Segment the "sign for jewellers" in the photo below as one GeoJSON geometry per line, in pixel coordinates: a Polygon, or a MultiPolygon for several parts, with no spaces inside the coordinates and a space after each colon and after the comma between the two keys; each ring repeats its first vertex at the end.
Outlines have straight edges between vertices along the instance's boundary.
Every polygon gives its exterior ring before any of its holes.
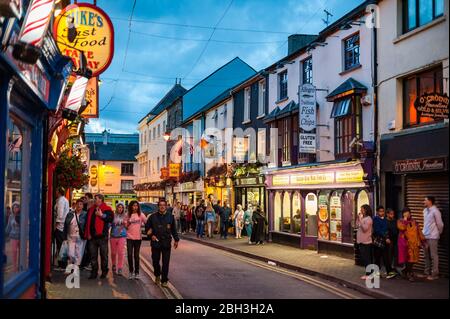
{"type": "Polygon", "coordinates": [[[299,147],[299,152],[304,153],[315,154],[316,152],[316,91],[315,87],[311,84],[305,84],[299,87],[299,118],[300,134],[299,138],[300,142],[299,147]]]}
{"type": "Polygon", "coordinates": [[[415,107],[417,111],[419,117],[427,117],[436,120],[448,119],[449,115],[449,98],[447,94],[431,93],[427,93],[415,99],[415,107]]]}
{"type": "Polygon", "coordinates": [[[402,160],[394,161],[393,165],[394,169],[394,173],[398,174],[413,173],[429,172],[444,171],[448,170],[448,157],[439,157],[437,158],[427,158],[408,160],[402,160]]]}
{"type": "Polygon", "coordinates": [[[111,21],[104,11],[96,6],[85,3],[68,5],[55,20],[53,28],[53,34],[58,46],[62,53],[72,59],[75,67],[79,67],[81,52],[84,52],[87,62],[87,67],[92,70],[93,76],[97,76],[106,70],[110,64],[112,60],[114,52],[114,29],[111,21]]]}

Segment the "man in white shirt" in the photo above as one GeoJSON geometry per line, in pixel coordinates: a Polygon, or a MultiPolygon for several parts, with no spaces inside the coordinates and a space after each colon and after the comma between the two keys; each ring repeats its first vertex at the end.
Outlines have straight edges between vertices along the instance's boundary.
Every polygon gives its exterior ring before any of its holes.
{"type": "Polygon", "coordinates": [[[439,240],[444,228],[441,213],[435,205],[435,198],[432,196],[426,196],[424,202],[425,208],[423,212],[424,222],[423,229],[423,233],[427,241],[427,244],[425,248],[425,274],[428,280],[433,280],[438,279],[439,275],[439,268],[438,245],[439,240]]]}
{"type": "MultiPolygon", "coordinates": [[[[56,252],[57,256],[59,256],[60,249],[64,240],[64,224],[66,217],[69,212],[69,201],[64,197],[65,193],[64,189],[60,188],[57,191],[57,197],[55,207],[55,215],[54,219],[55,221],[54,230],[55,228],[54,235],[57,247],[56,252]]],[[[59,269],[64,271],[66,262],[58,260],[58,267],[62,269],[59,269]]]]}

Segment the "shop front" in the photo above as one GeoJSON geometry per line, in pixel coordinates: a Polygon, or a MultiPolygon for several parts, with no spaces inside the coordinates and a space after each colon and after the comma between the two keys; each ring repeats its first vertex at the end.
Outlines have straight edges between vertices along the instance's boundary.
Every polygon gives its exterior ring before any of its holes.
{"type": "MultiPolygon", "coordinates": [[[[400,133],[386,134],[381,137],[381,156],[382,200],[386,206],[394,208],[399,216],[402,208],[407,207],[411,209],[413,217],[423,226],[424,199],[427,196],[434,196],[436,200],[436,205],[441,212],[444,225],[444,231],[439,242],[439,263],[440,273],[448,275],[449,237],[449,183],[448,168],[449,134],[448,124],[441,122],[410,130],[405,130],[400,133]]],[[[422,254],[417,268],[421,270],[425,267],[422,254]]]]}
{"type": "Polygon", "coordinates": [[[230,206],[234,204],[232,200],[233,196],[233,184],[231,178],[219,177],[213,177],[205,180],[205,188],[206,196],[213,195],[215,200],[220,200],[222,205],[226,200],[230,206]]]}
{"type": "Polygon", "coordinates": [[[274,242],[290,245],[304,249],[317,250],[321,253],[332,254],[348,258],[355,258],[354,240],[355,224],[359,208],[364,204],[373,205],[373,189],[370,182],[371,171],[360,161],[331,164],[319,164],[314,167],[301,167],[272,170],[268,169],[266,173],[266,182],[268,193],[270,239],[274,242]]]}
{"type": "Polygon", "coordinates": [[[265,189],[264,180],[264,176],[256,176],[252,177],[244,177],[236,178],[234,182],[235,192],[235,202],[234,200],[235,208],[239,203],[245,210],[250,203],[254,206],[260,206],[263,212],[267,215],[265,189]]]}
{"type": "Polygon", "coordinates": [[[204,180],[197,180],[199,181],[191,182],[181,183],[174,187],[175,200],[187,205],[192,204],[196,204],[200,199],[205,199],[204,180]]]}

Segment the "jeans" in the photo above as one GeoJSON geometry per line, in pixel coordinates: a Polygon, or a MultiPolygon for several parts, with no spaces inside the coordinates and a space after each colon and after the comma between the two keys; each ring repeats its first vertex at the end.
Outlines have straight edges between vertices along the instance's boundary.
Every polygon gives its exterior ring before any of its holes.
{"type": "Polygon", "coordinates": [[[170,261],[171,248],[161,247],[161,245],[155,246],[157,245],[152,245],[152,260],[154,271],[154,275],[157,277],[161,276],[161,282],[168,282],[169,263],[170,261]],[[161,257],[162,255],[162,270],[160,263],[161,257]]]}
{"type": "Polygon", "coordinates": [[[100,257],[102,274],[106,275],[108,272],[108,238],[94,238],[88,242],[91,259],[92,274],[97,276],[99,267],[98,256],[100,250],[100,257]]]}
{"type": "Polygon", "coordinates": [[[139,274],[140,262],[140,252],[141,240],[135,240],[127,239],[127,249],[128,263],[129,273],[132,274],[132,273],[139,274]],[[134,265],[133,263],[134,260],[134,265]]]}
{"type": "Polygon", "coordinates": [[[372,244],[359,244],[359,247],[361,259],[363,264],[365,268],[366,275],[370,275],[370,272],[366,271],[368,265],[372,264],[372,244]]]}
{"type": "Polygon", "coordinates": [[[221,235],[222,237],[227,238],[228,234],[228,221],[221,221],[221,229],[220,227],[221,235]]]}
{"type": "Polygon", "coordinates": [[[390,273],[392,270],[391,265],[389,262],[388,254],[388,250],[389,246],[386,246],[382,248],[378,247],[374,247],[374,252],[375,264],[378,266],[380,271],[381,271],[382,264],[381,266],[381,260],[383,260],[383,263],[385,267],[387,273],[390,273]]]}
{"type": "Polygon", "coordinates": [[[248,224],[246,224],[245,227],[249,241],[250,241],[252,233],[252,224],[250,223],[248,224]]]}
{"type": "MultiPolygon", "coordinates": [[[[60,231],[61,230],[56,229],[54,233],[54,237],[55,237],[57,251],[56,252],[58,257],[63,242],[64,240],[64,232],[60,231]]],[[[58,267],[63,268],[65,269],[67,265],[67,262],[59,260],[58,261],[58,267]]]]}
{"type": "Polygon", "coordinates": [[[184,233],[187,231],[187,222],[185,218],[181,218],[180,220],[181,226],[181,232],[184,233]]]}
{"type": "Polygon", "coordinates": [[[204,221],[200,220],[198,221],[197,222],[197,237],[201,237],[203,236],[204,226],[204,221]]]}
{"type": "Polygon", "coordinates": [[[425,264],[425,273],[428,275],[438,276],[439,274],[439,266],[438,245],[438,240],[436,239],[427,239],[427,241],[428,247],[424,250],[425,264]]]}
{"type": "Polygon", "coordinates": [[[387,262],[391,268],[391,270],[395,270],[398,264],[397,251],[397,243],[392,241],[391,240],[391,244],[389,244],[386,246],[387,252],[387,262]]]}
{"type": "Polygon", "coordinates": [[[111,255],[112,263],[113,267],[117,265],[118,269],[122,269],[123,267],[124,260],[125,254],[125,247],[126,239],[125,237],[122,237],[118,238],[111,238],[110,242],[111,246],[111,255]]]}
{"type": "Polygon", "coordinates": [[[175,224],[177,233],[181,232],[180,231],[180,219],[175,218],[175,224]]]}

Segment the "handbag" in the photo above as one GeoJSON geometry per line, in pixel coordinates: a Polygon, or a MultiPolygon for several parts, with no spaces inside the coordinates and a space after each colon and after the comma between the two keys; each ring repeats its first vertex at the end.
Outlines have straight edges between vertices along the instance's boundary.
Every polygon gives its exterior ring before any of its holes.
{"type": "Polygon", "coordinates": [[[64,240],[62,244],[59,252],[58,259],[59,261],[63,261],[67,260],[68,256],[68,252],[69,248],[68,241],[66,240],[64,240]]]}

